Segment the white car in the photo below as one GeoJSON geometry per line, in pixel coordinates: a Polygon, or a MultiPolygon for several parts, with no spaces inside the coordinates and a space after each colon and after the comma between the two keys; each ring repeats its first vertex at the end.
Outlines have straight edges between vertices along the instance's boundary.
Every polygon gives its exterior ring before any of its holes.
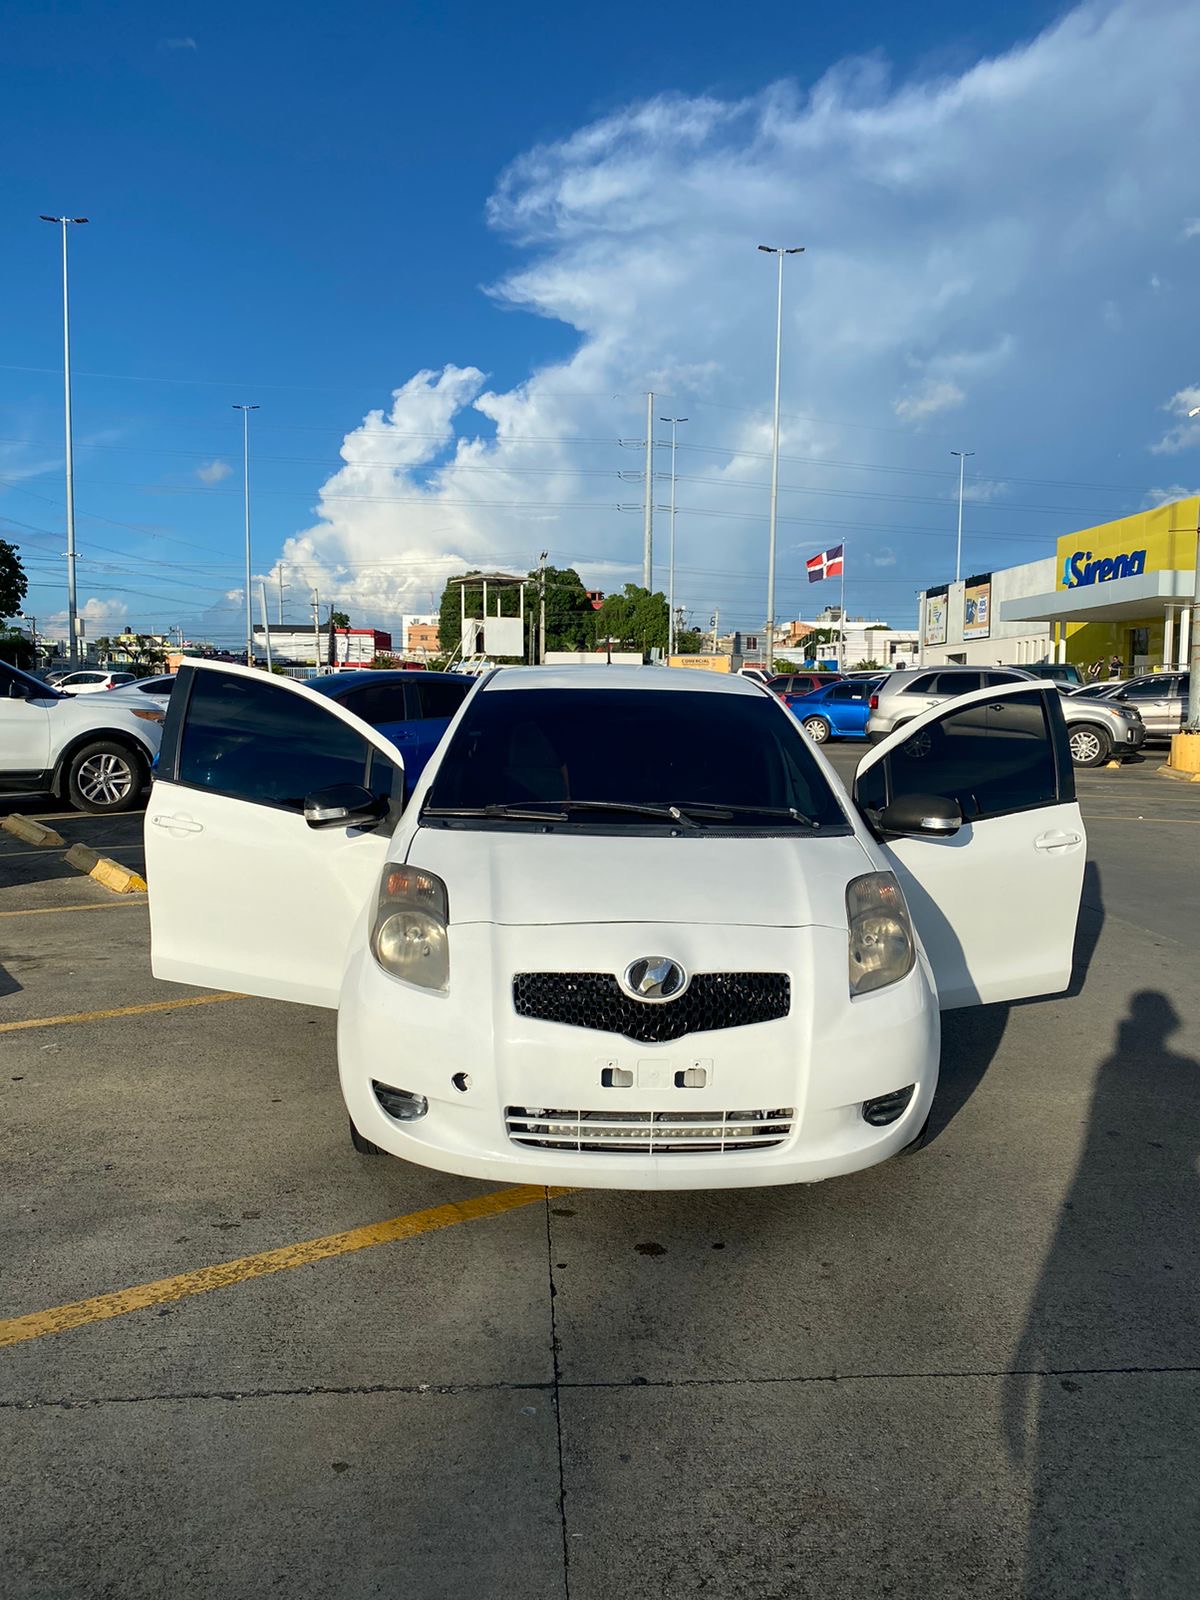
{"type": "Polygon", "coordinates": [[[96,693],[135,684],[137,680],[134,673],[96,669],[80,669],[57,678],[54,685],[62,693],[74,696],[96,693]]]}
{"type": "Polygon", "coordinates": [[[172,698],[145,824],[154,971],[161,978],[338,1009],[339,1076],[357,1147],[486,1180],[635,1189],[719,1188],[815,1181],[865,1168],[919,1140],[931,1109],[939,1065],[939,1009],[1060,992],[1069,982],[1086,847],[1057,689],[1034,681],[983,690],[935,707],[863,757],[852,798],[778,698],[745,678],[654,667],[504,669],[473,687],[411,794],[404,796],[401,751],[341,705],[304,686],[240,667],[184,664],[172,698]]]}
{"type": "Polygon", "coordinates": [[[151,765],[157,753],[165,715],[160,702],[135,694],[130,698],[119,692],[99,697],[72,698],[28,674],[0,662],[0,792],[30,794],[50,792],[79,809],[96,814],[124,812],[136,805],[149,779],[151,765]]]}

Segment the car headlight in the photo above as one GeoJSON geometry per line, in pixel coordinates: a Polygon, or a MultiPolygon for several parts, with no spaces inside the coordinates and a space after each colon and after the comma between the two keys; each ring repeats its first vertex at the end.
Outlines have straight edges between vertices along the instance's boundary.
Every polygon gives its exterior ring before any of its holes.
{"type": "Polygon", "coordinates": [[[433,990],[446,991],[449,985],[448,898],[445,883],[433,874],[400,864],[390,864],[383,870],[370,940],[373,957],[384,971],[407,982],[433,990]]]}
{"type": "Polygon", "coordinates": [[[875,872],[852,879],[846,889],[848,931],[849,988],[852,998],[896,983],[908,974],[915,962],[915,942],[910,918],[898,880],[891,872],[875,872]]]}

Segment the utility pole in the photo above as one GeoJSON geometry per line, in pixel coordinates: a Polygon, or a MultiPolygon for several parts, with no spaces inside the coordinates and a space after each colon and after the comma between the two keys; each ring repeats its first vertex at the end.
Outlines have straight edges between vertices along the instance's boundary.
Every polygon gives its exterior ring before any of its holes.
{"type": "Polygon", "coordinates": [[[281,561],[278,565],[278,624],[282,627],[283,621],[284,593],[284,563],[281,561]]]}
{"type": "Polygon", "coordinates": [[[778,472],[779,461],[783,277],[784,256],[804,252],[804,247],[773,247],[759,244],[758,251],[777,255],[778,260],[773,432],[768,567],[766,669],[771,672],[774,662],[775,603],[775,587],[777,532],[778,472]]]}
{"type": "Polygon", "coordinates": [[[544,664],[545,658],[546,617],[545,604],[546,588],[545,567],[548,555],[548,551],[543,550],[539,556],[539,575],[538,579],[539,597],[539,617],[538,624],[539,634],[538,661],[539,665],[544,664]]]}
{"type": "Polygon", "coordinates": [[[321,665],[319,606],[319,591],[315,586],[312,590],[312,604],[314,635],[315,667],[319,674],[321,665]]]}
{"type": "Polygon", "coordinates": [[[717,654],[718,627],[719,619],[719,611],[715,609],[711,617],[712,643],[712,654],[717,654]]]}
{"type": "Polygon", "coordinates": [[[658,420],[671,423],[671,484],[669,542],[669,585],[668,604],[669,610],[668,657],[675,655],[676,639],[675,598],[674,588],[675,576],[676,494],[676,469],[677,425],[688,421],[687,417],[671,417],[658,420]]]}
{"type": "Polygon", "coordinates": [[[68,665],[74,669],[79,663],[78,620],[76,581],[76,548],[73,479],[73,444],[69,322],[68,267],[68,226],[88,223],[86,217],[59,217],[42,214],[40,220],[60,224],[62,233],[63,339],[64,359],[65,503],[66,511],[68,623],[68,665]]]}
{"type": "Polygon", "coordinates": [[[245,533],[245,610],[246,632],[246,666],[254,666],[251,584],[251,543],[250,520],[248,430],[249,412],[261,408],[255,404],[236,404],[231,408],[240,410],[243,415],[244,455],[244,511],[245,533]]]}
{"type": "Polygon", "coordinates": [[[959,459],[960,467],[956,553],[955,582],[959,582],[961,574],[961,560],[964,488],[965,459],[974,455],[974,451],[965,452],[951,451],[950,453],[959,459]]]}
{"type": "Polygon", "coordinates": [[[653,562],[653,455],[654,395],[651,390],[647,395],[645,459],[644,538],[643,563],[643,587],[648,591],[652,590],[653,562]]]}

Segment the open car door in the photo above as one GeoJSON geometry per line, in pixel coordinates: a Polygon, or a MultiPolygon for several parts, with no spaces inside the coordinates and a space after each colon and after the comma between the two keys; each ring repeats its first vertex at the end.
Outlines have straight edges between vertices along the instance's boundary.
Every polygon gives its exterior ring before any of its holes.
{"type": "Polygon", "coordinates": [[[980,690],[940,704],[897,730],[868,753],[857,768],[854,800],[891,858],[934,973],[942,1009],[1060,992],[1069,985],[1086,852],[1086,841],[1058,694],[1053,685],[1028,683],[980,690]],[[946,836],[891,836],[881,821],[885,806],[908,797],[932,795],[959,804],[962,827],[946,836]]]}
{"type": "Polygon", "coordinates": [[[352,930],[376,888],[403,799],[403,757],[385,736],[329,698],[290,680],[237,665],[188,664],[181,668],[171,697],[144,822],[153,972],[159,978],[336,1008],[352,930]]]}

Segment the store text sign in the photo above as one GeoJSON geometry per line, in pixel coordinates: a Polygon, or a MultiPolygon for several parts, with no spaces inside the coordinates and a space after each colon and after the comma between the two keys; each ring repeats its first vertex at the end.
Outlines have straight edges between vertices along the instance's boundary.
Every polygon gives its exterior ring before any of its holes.
{"type": "Polygon", "coordinates": [[[1075,588],[1118,579],[1141,575],[1145,572],[1147,551],[1139,549],[1110,557],[1094,558],[1092,550],[1078,550],[1065,557],[1062,570],[1062,583],[1064,588],[1075,588]]]}

